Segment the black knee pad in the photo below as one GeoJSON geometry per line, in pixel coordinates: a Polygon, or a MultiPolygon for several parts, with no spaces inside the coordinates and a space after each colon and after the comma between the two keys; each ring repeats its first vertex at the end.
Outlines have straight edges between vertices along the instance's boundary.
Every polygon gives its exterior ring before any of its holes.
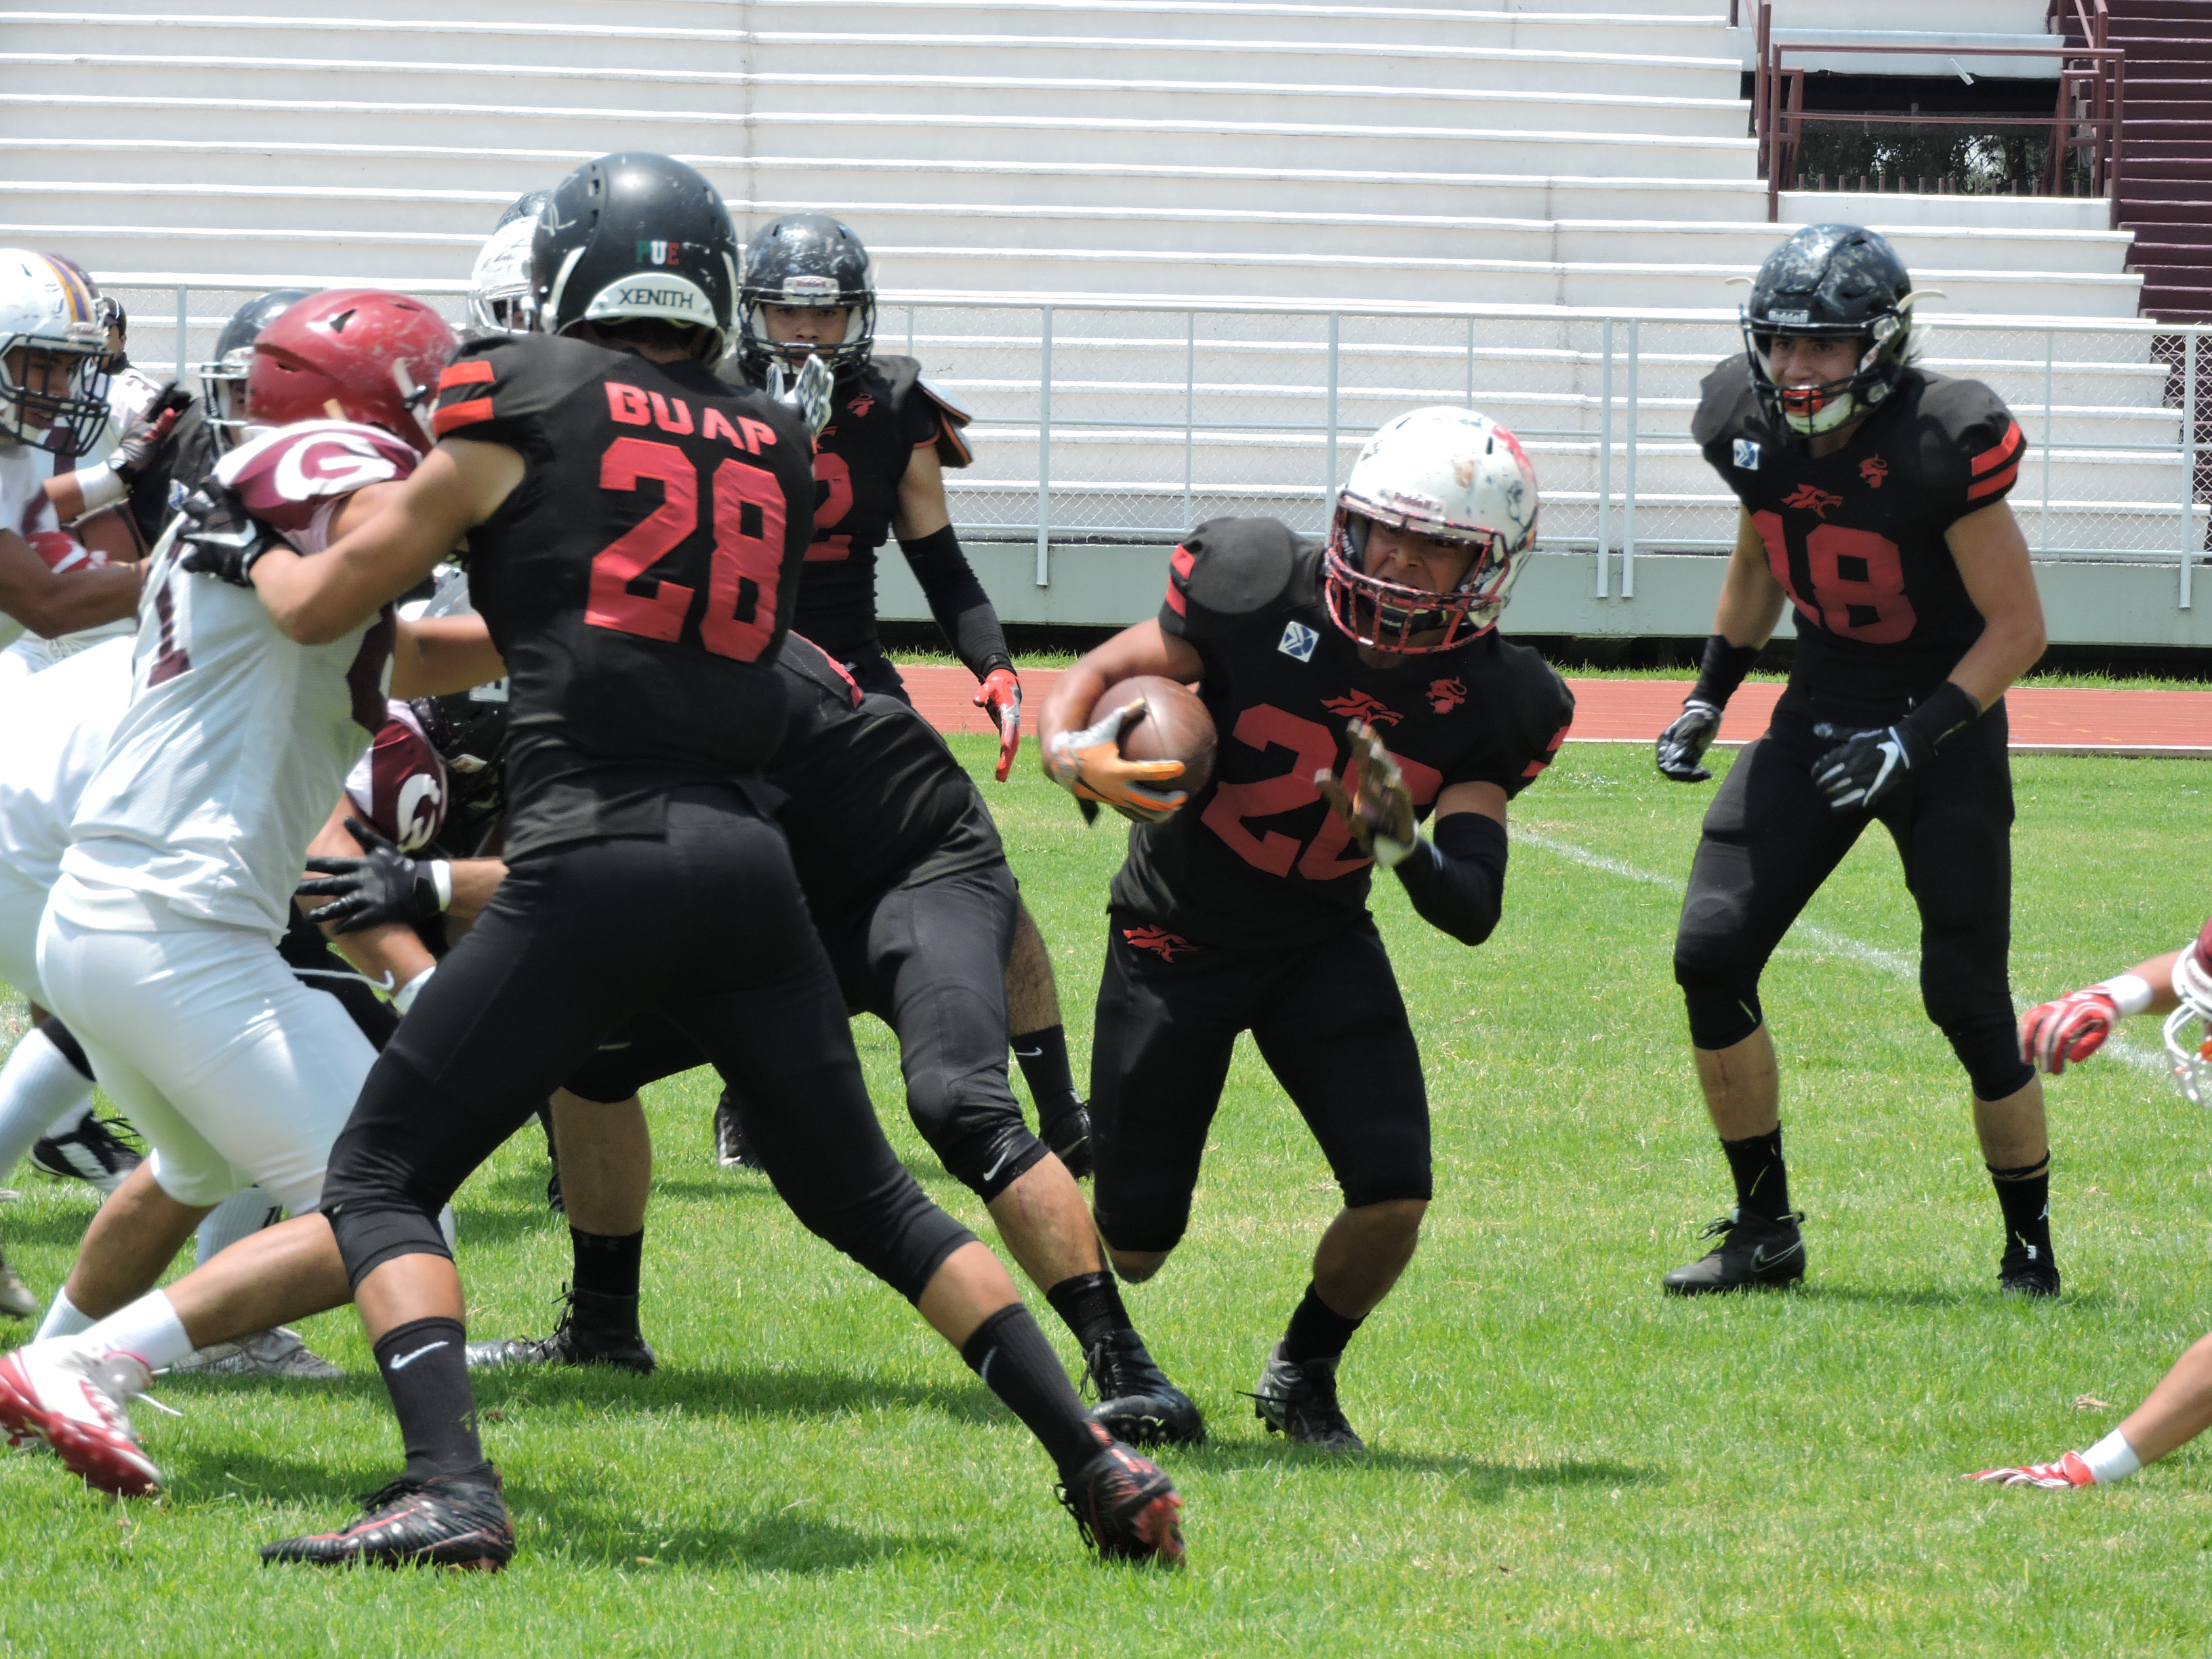
{"type": "Polygon", "coordinates": [[[1674,970],[1676,981],[1683,991],[1693,1044],[1701,1050],[1716,1051],[1729,1048],[1748,1037],[1763,1022],[1763,1011],[1759,999],[1757,975],[1733,971],[1707,972],[1688,963],[1678,952],[1674,970]]]}
{"type": "Polygon", "coordinates": [[[1970,1078],[1974,1094],[1982,1100],[2000,1100],[2021,1091],[2034,1077],[2033,1066],[2022,1059],[2008,993],[2002,981],[1974,983],[1966,972],[1944,972],[1933,952],[1923,964],[1923,998],[1929,1017],[1942,1029],[1970,1078]]]}
{"type": "Polygon", "coordinates": [[[1018,1105],[1010,1095],[963,1097],[948,1091],[918,1083],[908,1090],[908,1104],[915,1127],[951,1174],[988,1204],[1044,1158],[1047,1150],[1028,1128],[1018,1105]]]}

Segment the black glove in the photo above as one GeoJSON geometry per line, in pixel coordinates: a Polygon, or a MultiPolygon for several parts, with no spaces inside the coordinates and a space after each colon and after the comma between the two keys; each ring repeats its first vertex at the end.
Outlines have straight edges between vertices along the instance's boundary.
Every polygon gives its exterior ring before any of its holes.
{"type": "Polygon", "coordinates": [[[179,418],[192,401],[191,395],[173,383],[163,388],[146,411],[128,426],[106,464],[127,484],[134,482],[166,443],[179,418]]]}
{"type": "Polygon", "coordinates": [[[1912,769],[1925,765],[1949,738],[1979,718],[1983,711],[1978,701],[1954,682],[1947,681],[1904,719],[1886,728],[1856,729],[1825,722],[1816,725],[1814,735],[1833,744],[1813,763],[1813,779],[1836,811],[1869,811],[1901,783],[1912,769]]]}
{"type": "Polygon", "coordinates": [[[341,933],[391,923],[411,924],[441,914],[450,890],[450,877],[442,891],[436,873],[441,861],[412,860],[392,842],[356,817],[348,816],[344,828],[367,851],[362,857],[317,856],[307,859],[306,867],[315,878],[301,880],[296,890],[302,896],[331,900],[306,914],[310,923],[335,926],[341,933]]]}
{"type": "Polygon", "coordinates": [[[254,562],[268,550],[284,544],[283,538],[252,518],[234,489],[211,478],[186,498],[180,509],[184,520],[178,538],[188,550],[180,562],[185,570],[213,575],[240,586],[251,586],[250,572],[254,562]]]}
{"type": "Polygon", "coordinates": [[[1713,775],[1699,763],[1721,726],[1722,709],[1693,697],[1686,702],[1683,711],[1662,731],[1656,743],[1656,766],[1663,775],[1674,781],[1687,783],[1708,781],[1713,775]]]}

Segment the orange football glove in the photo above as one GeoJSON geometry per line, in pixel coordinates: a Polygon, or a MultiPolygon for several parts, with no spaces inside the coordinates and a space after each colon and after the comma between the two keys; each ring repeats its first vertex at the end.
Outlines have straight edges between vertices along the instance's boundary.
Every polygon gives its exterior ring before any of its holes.
{"type": "Polygon", "coordinates": [[[1182,775],[1186,768],[1181,760],[1130,761],[1121,756],[1121,735],[1146,712],[1146,701],[1139,696],[1097,719],[1086,729],[1061,732],[1045,746],[1043,763],[1047,775],[1081,801],[1103,803],[1137,822],[1162,822],[1187,802],[1188,792],[1156,787],[1182,775]]]}
{"type": "Polygon", "coordinates": [[[1413,804],[1400,769],[1372,727],[1356,719],[1348,726],[1352,750],[1340,780],[1326,768],[1316,772],[1314,781],[1316,790],[1350,829],[1359,848],[1386,868],[1392,867],[1410,853],[1417,839],[1413,804]]]}

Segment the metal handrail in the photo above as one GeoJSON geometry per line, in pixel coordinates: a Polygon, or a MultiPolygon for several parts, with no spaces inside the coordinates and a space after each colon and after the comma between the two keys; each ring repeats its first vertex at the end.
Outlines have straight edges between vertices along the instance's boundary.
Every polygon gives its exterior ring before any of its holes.
{"type": "MultiPolygon", "coordinates": [[[[1768,180],[1769,222],[1778,221],[1784,176],[1795,177],[1796,152],[1804,125],[1817,120],[1906,125],[1945,125],[1978,126],[2040,124],[2041,118],[1862,112],[1806,115],[1802,105],[1805,69],[1785,66],[1786,54],[1958,57],[1959,48],[1923,45],[1844,45],[1782,42],[1772,38],[1772,0],[1761,0],[1754,92],[1754,120],[1762,171],[1768,180]]],[[[2052,116],[2051,179],[2055,185],[2066,149],[2091,148],[2092,187],[2110,192],[2113,226],[2118,224],[2121,164],[2120,133],[2124,111],[2125,53],[2117,47],[2061,46],[1974,47],[1967,55],[1977,57],[2056,58],[2061,60],[2057,108],[2052,116]],[[2086,82],[2091,92],[2091,111],[2087,116],[2068,110],[2069,93],[2086,82]],[[2087,70],[2069,67],[2069,60],[2090,60],[2087,70]],[[2087,136],[2068,136],[2069,128],[2089,128],[2087,136]]]]}

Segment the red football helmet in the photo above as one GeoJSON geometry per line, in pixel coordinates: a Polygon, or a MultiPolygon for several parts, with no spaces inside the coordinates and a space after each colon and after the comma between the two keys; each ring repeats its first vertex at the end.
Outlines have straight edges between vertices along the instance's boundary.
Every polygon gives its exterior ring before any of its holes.
{"type": "Polygon", "coordinates": [[[247,419],[257,425],[282,426],[312,419],[343,419],[382,428],[426,454],[434,443],[426,417],[441,375],[459,340],[439,314],[416,301],[385,290],[356,289],[317,293],[294,304],[264,328],[255,341],[247,383],[247,419]]]}

